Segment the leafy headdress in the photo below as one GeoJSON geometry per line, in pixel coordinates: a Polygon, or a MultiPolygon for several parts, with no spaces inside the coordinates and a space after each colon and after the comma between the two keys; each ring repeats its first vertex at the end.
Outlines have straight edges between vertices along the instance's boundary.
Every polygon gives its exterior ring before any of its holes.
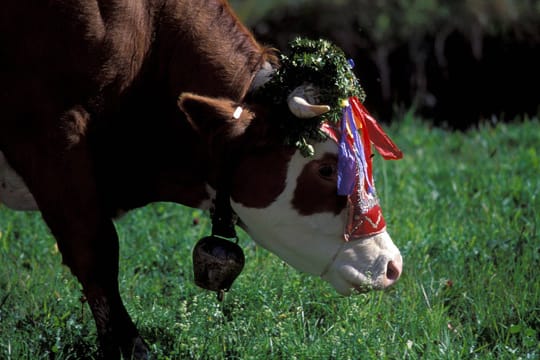
{"type": "Polygon", "coordinates": [[[300,92],[310,104],[324,104],[329,107],[323,114],[298,121],[297,117],[291,112],[289,116],[278,120],[283,131],[285,143],[299,148],[305,156],[313,156],[313,148],[309,144],[309,140],[320,141],[326,139],[326,135],[320,132],[320,125],[324,120],[336,124],[340,121],[344,104],[351,95],[357,97],[363,102],[366,94],[352,70],[353,66],[352,61],[348,60],[342,50],[326,40],[313,40],[302,38],[297,38],[289,44],[289,55],[280,54],[280,66],[269,81],[257,91],[256,96],[272,104],[279,105],[290,101],[295,94],[300,92]]]}

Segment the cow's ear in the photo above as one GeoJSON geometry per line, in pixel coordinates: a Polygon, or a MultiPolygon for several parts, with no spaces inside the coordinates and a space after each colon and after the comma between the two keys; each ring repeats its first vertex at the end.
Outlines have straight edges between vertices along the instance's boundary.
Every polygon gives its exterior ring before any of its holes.
{"type": "Polygon", "coordinates": [[[251,111],[245,109],[239,104],[228,99],[207,97],[184,92],[178,99],[178,106],[186,115],[192,126],[200,132],[202,136],[210,140],[215,140],[219,139],[226,142],[237,138],[243,135],[253,119],[254,115],[251,111]]]}

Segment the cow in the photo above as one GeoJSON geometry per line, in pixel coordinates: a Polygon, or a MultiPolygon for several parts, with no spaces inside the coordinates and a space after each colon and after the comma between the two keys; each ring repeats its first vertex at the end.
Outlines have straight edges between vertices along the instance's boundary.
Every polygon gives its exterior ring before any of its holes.
{"type": "MultiPolygon", "coordinates": [[[[368,289],[383,289],[395,283],[402,270],[402,257],[378,217],[376,233],[343,240],[350,206],[349,197],[336,193],[338,144],[331,137],[313,144],[313,156],[306,156],[295,146],[284,144],[273,127],[273,119],[283,115],[283,109],[259,103],[249,94],[269,80],[280,63],[275,51],[259,44],[224,0],[50,0],[46,1],[4,0],[0,20],[0,201],[16,210],[39,210],[56,241],[64,262],[81,284],[95,320],[102,357],[146,359],[150,351],[124,307],[118,288],[118,240],[113,221],[121,213],[161,200],[207,210],[214,207],[217,189],[228,183],[226,197],[239,222],[255,241],[297,269],[328,281],[340,294],[346,295],[368,289]]],[[[307,117],[325,107],[294,95],[290,109],[298,117],[307,117]]]]}

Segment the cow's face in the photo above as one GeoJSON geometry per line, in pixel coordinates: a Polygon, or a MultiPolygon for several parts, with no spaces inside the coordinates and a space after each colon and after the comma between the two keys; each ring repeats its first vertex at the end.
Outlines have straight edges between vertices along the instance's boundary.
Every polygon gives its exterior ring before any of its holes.
{"type": "Polygon", "coordinates": [[[297,269],[321,277],[330,282],[340,294],[349,294],[355,290],[383,289],[395,282],[401,273],[402,261],[400,253],[385,230],[375,235],[360,239],[345,241],[344,233],[348,219],[348,204],[347,197],[336,195],[337,144],[329,140],[315,145],[315,156],[307,158],[296,151],[287,158],[281,152],[247,155],[238,168],[232,199],[232,206],[255,241],[275,254],[297,269]]]}
{"type": "Polygon", "coordinates": [[[339,293],[347,295],[357,291],[367,291],[371,289],[383,289],[391,285],[399,278],[402,268],[402,257],[384,227],[374,235],[345,239],[344,233],[350,218],[350,202],[348,197],[337,195],[337,175],[338,145],[331,139],[315,144],[315,156],[305,157],[296,148],[284,146],[278,142],[264,139],[269,133],[267,125],[248,110],[239,111],[235,103],[224,100],[209,99],[186,94],[181,100],[181,106],[193,123],[213,142],[223,142],[221,135],[225,134],[240,149],[235,160],[231,193],[231,203],[243,226],[255,241],[277,255],[296,269],[321,277],[332,285],[339,293]],[[251,138],[239,140],[247,135],[251,138]],[[241,149],[246,143],[247,149],[241,149]]]}

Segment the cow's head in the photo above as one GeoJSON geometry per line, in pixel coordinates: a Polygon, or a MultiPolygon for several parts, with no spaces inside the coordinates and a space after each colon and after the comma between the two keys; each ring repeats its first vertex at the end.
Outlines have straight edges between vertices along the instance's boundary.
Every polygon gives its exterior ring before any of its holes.
{"type": "MultiPolygon", "coordinates": [[[[402,257],[387,232],[371,179],[371,169],[356,163],[349,192],[338,191],[345,181],[341,172],[343,154],[341,136],[346,129],[341,124],[323,120],[313,123],[320,132],[316,141],[292,144],[284,139],[287,135],[281,120],[285,118],[300,122],[309,122],[316,118],[323,118],[330,107],[315,104],[304,84],[291,91],[285,104],[267,105],[256,100],[240,104],[230,100],[204,97],[193,94],[183,94],[178,104],[209,144],[212,169],[231,173],[228,184],[232,207],[240,219],[240,223],[255,241],[275,254],[297,269],[321,277],[330,283],[339,293],[347,295],[357,291],[386,288],[396,282],[402,271],[402,257]]],[[[211,186],[215,189],[219,174],[215,173],[211,186]]],[[[368,150],[368,157],[362,161],[371,163],[368,150]]]]}

